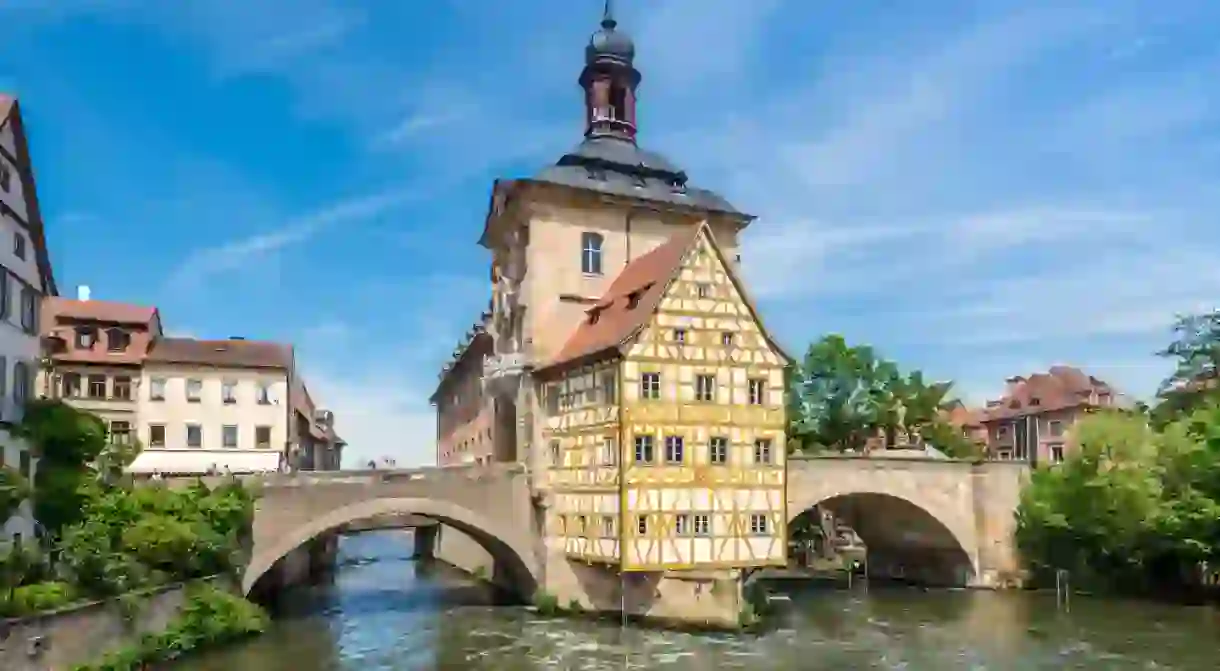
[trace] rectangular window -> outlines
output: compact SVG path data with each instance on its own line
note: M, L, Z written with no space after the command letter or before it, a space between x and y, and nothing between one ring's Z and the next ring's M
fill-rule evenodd
M710 534L710 519L708 514L696 514L694 517L694 532L696 535L705 536Z
M716 465L723 465L727 463L728 457L728 439L725 437L712 437L709 442L709 463Z
M578 515L577 520L577 536L587 536L587 517L584 515Z
M0 318L7 318L10 312L10 304L11 282L10 276L6 269L0 268Z
M581 253L581 270L584 275L602 275L603 245L604 239L602 235L594 232L583 232L581 238L582 248Z
M268 426L258 426L255 430L255 441L257 449L271 449L271 431L272 427Z
M259 383L257 386L256 398L259 405L271 405L271 394L270 385L263 383Z
M223 404L235 404L236 400L235 389L236 391L237 382L233 380L224 380L221 387Z
M21 319L23 329L28 333L33 334L37 333L38 325L38 317L39 301L37 293L30 286L23 286L22 290Z
M673 341L677 343L681 344L686 342L686 330L679 328L673 330Z
M769 439L756 439L754 449L754 460L756 464L771 464L773 459L772 448L772 441Z
M561 393L559 384L547 385L545 393L546 397L545 401L546 405L546 409L548 416L555 416L559 414L560 410L560 399Z
M667 436L665 439L665 462L671 464L681 464L684 460L684 449L683 438L679 436Z
M153 401L163 401L165 398L166 380L163 378L156 377L150 378L149 385L149 399Z
M153 424L155 425L149 425L149 445L152 447L165 447L166 439L165 425Z
M762 379L750 379L748 382L748 401L750 405L764 405L766 401L765 396L765 387L766 381Z
M603 438L601 461L602 465L613 466L618 463L618 455L617 442L614 437L607 436Z
M734 333L726 331L721 333L721 339L723 347L731 347L734 343Z
M765 535L769 533L768 528L768 519L766 515L760 514L752 514L750 518L750 533L756 535Z
M123 445L129 444L131 427L129 422L125 421L112 421L109 428L110 432L110 441L112 444Z
M650 435L640 435L635 437L635 453L634 451L635 462L641 464L652 464L654 460L654 437Z
M643 373L641 377L640 388L640 395L642 399L655 400L660 398L660 373Z
M125 351L130 343L130 335L124 330L117 328L112 328L107 330L106 334L107 338L107 349L111 352L120 352Z
M646 535L648 532L648 519L646 515L637 515L637 533L640 535Z
M715 378L711 375L697 375L695 379L695 397L697 401L704 402L709 402L714 400L715 392Z
M122 400L132 400L132 379L128 376L116 376L113 381L113 397Z
M1064 461L1064 449L1062 445L1053 445L1050 449L1051 462L1056 463L1060 463Z
M687 514L678 514L675 518L675 531L677 535L682 535L682 536L690 534L691 530L690 523L690 516Z
M186 438L187 446L195 448L202 447L203 437L202 430L202 426L197 424L186 424Z
M238 448L238 427L234 425L224 425L222 428L222 435L223 447L228 448Z
M78 327L75 333L75 349L88 350L93 348L96 338L96 331L91 327Z
M92 399L101 399L106 397L106 389L107 383L105 375L88 375L88 397Z
M611 538L615 536L615 530L614 517L609 515L602 516L602 537L607 538Z
M62 380L62 395L67 398L71 398L78 397L81 392L81 375L77 373L64 373Z
M549 445L551 466L558 467L562 465L561 443L557 440L552 440Z
M21 232L14 232L13 247L13 252L16 257L23 260L26 258L26 240L24 236Z
M712 294L711 286L705 283L700 283L696 285L696 294L698 298L703 299L709 298Z
M187 379L185 387L186 399L188 403L198 403L201 401L203 382L198 379Z
M1063 435L1063 423L1059 420L1053 420L1049 422L1049 432L1052 437L1059 437Z
M601 382L601 393L604 404L613 405L618 404L617 389L617 374L613 372L602 373Z

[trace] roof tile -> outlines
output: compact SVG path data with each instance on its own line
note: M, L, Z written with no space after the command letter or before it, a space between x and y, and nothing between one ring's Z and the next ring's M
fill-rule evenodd
M275 368L288 370L292 367L293 355L292 346L268 341L234 340L200 340L185 338L159 338L151 344L146 358L147 362L203 365L207 366L241 368Z

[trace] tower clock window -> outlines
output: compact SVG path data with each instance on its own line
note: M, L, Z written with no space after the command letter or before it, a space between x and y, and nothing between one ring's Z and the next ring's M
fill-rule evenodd
M582 273L588 275L603 275L603 249L604 239L602 235L592 232L583 232L582 236L581 265Z

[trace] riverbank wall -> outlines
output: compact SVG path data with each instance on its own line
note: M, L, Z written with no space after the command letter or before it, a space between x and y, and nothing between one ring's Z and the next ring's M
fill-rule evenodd
M418 558L429 558L451 566L488 583L500 590L514 592L519 589L503 571L497 571L494 557L473 538L457 529L437 524L428 526L419 526L414 529L416 552Z
M186 584L177 584L138 592L109 600L88 602L51 612L0 621L0 668L4 671L59 671L99 660L106 654L137 644L143 635L162 632L176 619L185 601ZM231 580L219 577L204 581L234 593L240 592Z

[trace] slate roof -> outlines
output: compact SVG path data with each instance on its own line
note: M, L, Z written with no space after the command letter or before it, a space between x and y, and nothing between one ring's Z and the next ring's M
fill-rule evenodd
M555 165L545 168L534 177L534 181L545 182L590 190L613 195L632 197L748 217L716 192L690 185L686 174L660 154L642 149L631 141L614 137L590 137L559 159Z
M267 341L235 340L198 340L186 338L159 338L151 344L146 357L148 362L198 365L239 368L273 368L289 370L292 366L293 354L291 345Z

